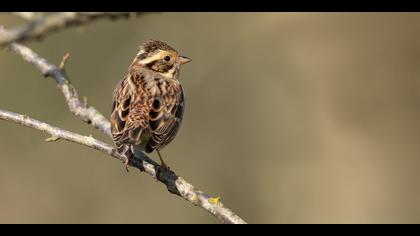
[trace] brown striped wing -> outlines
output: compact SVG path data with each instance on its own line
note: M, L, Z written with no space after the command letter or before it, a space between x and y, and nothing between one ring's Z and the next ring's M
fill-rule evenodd
M148 115L150 107L147 97L148 97L146 91L142 93L134 93L134 91L131 87L126 77L117 87L114 94L113 110L111 116L111 129L114 141L117 146L118 151L122 153L126 151L128 147L127 145L140 145L142 142L141 136L148 130Z
M150 112L150 120L149 124L152 132L152 136L151 140L147 143L146 148L146 152L150 152L154 150L161 150L174 139L181 125L184 111L184 95L182 87L179 84L179 87L174 88L173 94L172 92L159 98L154 100L152 108Z

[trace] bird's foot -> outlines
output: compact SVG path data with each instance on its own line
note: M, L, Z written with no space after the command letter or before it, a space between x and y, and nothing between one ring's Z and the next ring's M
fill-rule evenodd
M157 167L156 176L156 180L157 182L162 180L162 176L165 172L170 171L170 169L163 161L160 166Z

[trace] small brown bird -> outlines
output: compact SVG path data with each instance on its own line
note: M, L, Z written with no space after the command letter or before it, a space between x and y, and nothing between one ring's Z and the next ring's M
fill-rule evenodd
M184 96L183 89L179 81L179 74L180 66L191 61L191 59L179 55L177 51L165 43L157 40L149 40L140 45L140 50L129 67L127 75L119 83L114 92L114 99L112 107L111 122L111 126L113 138L119 152L129 157L125 164L127 168L135 149L139 149L148 153L156 150L159 156L161 163L161 169L166 169L167 167L162 158L159 151L172 141L176 135L181 125L184 109Z

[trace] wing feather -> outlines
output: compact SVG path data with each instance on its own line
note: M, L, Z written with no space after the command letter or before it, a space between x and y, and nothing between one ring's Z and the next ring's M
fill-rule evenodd
M132 74L128 74L117 87L114 92L114 101L113 110L111 116L111 127L114 141L118 149L124 149L123 146L130 145L139 145L141 142L141 137L148 125L147 116L148 110L146 99L141 94L134 92L129 80L131 75Z
M146 151L159 150L163 148L172 141L175 137L180 127L182 120L184 109L184 97L183 90L181 86L179 86L179 90L175 94L179 95L174 98L176 99L167 99L163 102L166 107L161 110L162 115L160 117L157 121L159 122L156 129L152 133L152 138L146 147Z

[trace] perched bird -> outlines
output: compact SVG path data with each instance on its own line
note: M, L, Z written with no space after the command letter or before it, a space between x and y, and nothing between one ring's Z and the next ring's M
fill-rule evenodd
M111 119L111 127L113 138L119 152L127 156L128 158L125 164L127 169L135 149L139 149L148 153L156 150L159 156L161 163L161 168L167 168L159 152L161 150L174 139L181 125L184 109L184 96L183 89L179 80L180 66L191 61L189 58L182 56L174 49L164 42L156 40L148 40L141 45L139 51L128 69L128 73L118 84L114 92Z

